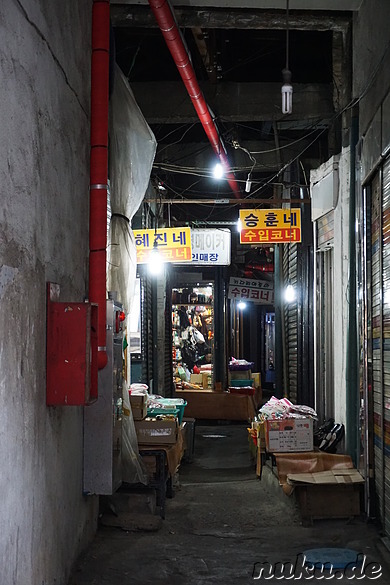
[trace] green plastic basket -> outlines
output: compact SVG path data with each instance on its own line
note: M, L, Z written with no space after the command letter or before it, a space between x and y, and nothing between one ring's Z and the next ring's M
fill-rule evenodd
M247 379L245 380L230 380L229 386L232 387L245 387L247 386L252 388L254 380L252 379Z

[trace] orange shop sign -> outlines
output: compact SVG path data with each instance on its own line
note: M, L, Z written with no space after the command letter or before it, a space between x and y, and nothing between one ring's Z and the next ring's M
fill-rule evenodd
M239 217L241 222L240 243L243 244L274 243L272 244L280 243L301 242L301 212L297 207L292 209L254 209L240 210Z
M181 228L161 228L156 231L154 229L140 230L133 230L137 254L137 264L147 263L149 258L150 253L154 247L155 243L164 261L172 263L179 262L191 262L192 258L191 237L191 230L188 226Z

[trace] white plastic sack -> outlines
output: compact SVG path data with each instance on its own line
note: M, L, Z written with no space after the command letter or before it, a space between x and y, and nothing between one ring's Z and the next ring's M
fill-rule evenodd
M123 400L122 436L122 480L127 483L133 484L140 483L147 485L148 481L147 473L141 457L138 450L138 443L130 403L128 392L125 381L122 388Z

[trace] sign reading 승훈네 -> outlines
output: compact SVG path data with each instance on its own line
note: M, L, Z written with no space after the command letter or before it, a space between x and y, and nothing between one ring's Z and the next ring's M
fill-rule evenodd
M240 243L245 244L288 243L301 242L301 220L300 209L254 209L240 210L239 217L241 222Z

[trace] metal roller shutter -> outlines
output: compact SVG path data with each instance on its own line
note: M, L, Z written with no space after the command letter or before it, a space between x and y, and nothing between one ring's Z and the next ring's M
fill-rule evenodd
M372 315L371 332L373 363L372 383L373 397L374 445L374 465L376 498L380 517L386 533L390 535L390 360L390 159L384 165L382 171L378 173L372 181L371 192L371 247Z
M151 278L144 274L141 278L141 348L142 370L142 380L149 384L152 379L153 381L153 341L152 306L152 287Z
M284 304L284 320L285 340L287 371L285 372L288 380L284 380L285 388L285 392L287 389L288 397L292 402L296 403L298 396L298 295L292 303ZM284 246L283 263L283 279L286 284L290 283L296 291L298 287L298 248L297 244L289 244Z

